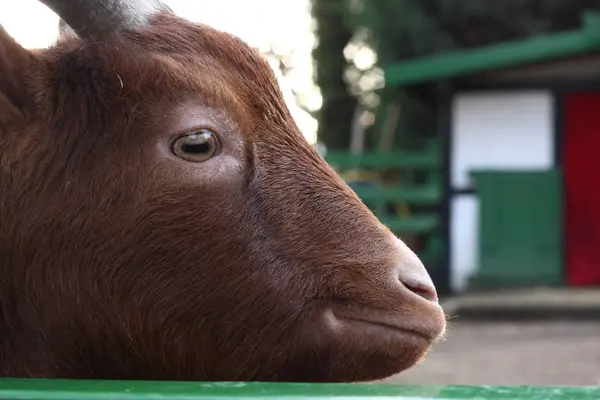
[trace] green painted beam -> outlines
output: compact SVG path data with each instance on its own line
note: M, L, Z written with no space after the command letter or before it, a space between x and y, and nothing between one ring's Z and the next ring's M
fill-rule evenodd
M430 232L434 230L440 225L441 221L440 217L436 214L419 213L417 214L405 217L395 217L378 215L379 220L384 224L392 231L399 234L421 234Z
M385 84L389 86L405 86L425 83L443 79L455 78L489 70L518 66L592 52L600 51L599 17L589 12L584 15L584 26L579 30L537 36L529 39L509 42L439 54L399 63L388 67L384 72Z
M525 400L596 400L600 398L600 387L548 387L440 386L404 386L381 384L350 384L252 383L234 382L226 383L122 381L60 380L26 379L0 379L0 398L8 400L17 399L56 400L99 400L103 399L124 400L168 399L172 400L213 399L254 399L345 399L380 399L384 398L402 400L436 399L443 400Z
M353 154L346 151L330 151L325 157L326 161L335 168L434 168L441 167L441 161L440 152L433 150L418 152L394 152L384 153L373 151L366 152L359 154Z
M432 205L441 202L443 195L440 185L430 184L431 185L410 186L380 187L358 187L353 189L363 202L379 201L388 202L397 202L404 201L411 204L427 204Z

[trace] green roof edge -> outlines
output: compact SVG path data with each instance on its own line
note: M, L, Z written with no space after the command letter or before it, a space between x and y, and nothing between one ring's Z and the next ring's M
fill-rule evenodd
M541 35L529 39L509 42L476 48L443 53L391 65L384 70L385 86L405 86L458 77L494 69L510 67L565 57L600 50L600 15L593 12L587 11L582 14L583 25L580 29L553 34Z

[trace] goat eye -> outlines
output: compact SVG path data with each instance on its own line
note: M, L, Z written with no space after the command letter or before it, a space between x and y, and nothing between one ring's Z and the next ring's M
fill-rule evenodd
M217 145L216 135L211 130L206 129L199 130L187 133L177 138L172 144L172 150L175 155L185 160L195 162L200 162L208 160L216 153Z

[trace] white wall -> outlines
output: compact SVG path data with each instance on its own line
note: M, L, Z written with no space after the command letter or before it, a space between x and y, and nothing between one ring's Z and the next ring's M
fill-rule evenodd
M552 94L546 91L501 91L459 94L453 99L452 110L452 147L451 182L455 189L470 187L469 172L472 168L533 169L545 169L551 167L553 160L553 141Z
M453 197L450 202L450 239L451 251L450 266L451 270L450 283L452 290L457 291L462 291L466 289L467 285L467 280L476 270L478 263L479 226L478 225L479 201L476 195L466 194Z
M472 188L469 173L475 169L532 169L543 170L553 167L554 141L552 94L547 91L516 91L489 91L473 93L459 93L454 97L452 105L452 114L451 183L454 190ZM452 256L450 262L452 288L459 291L465 288L469 277L478 269L478 221L479 204L476 196L464 194L455 196L451 199L450 242Z

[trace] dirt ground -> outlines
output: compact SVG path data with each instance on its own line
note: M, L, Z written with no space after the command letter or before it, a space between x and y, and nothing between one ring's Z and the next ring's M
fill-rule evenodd
M384 383L411 384L455 384L478 385L585 385L600 386L600 322L542 322L528 323L524 322L506 323L483 322L461 323L455 321L451 327L446 341L438 344L431 352L422 364L389 379Z

